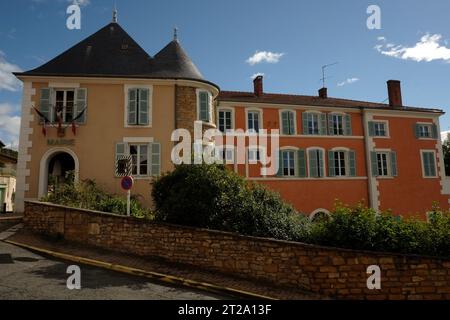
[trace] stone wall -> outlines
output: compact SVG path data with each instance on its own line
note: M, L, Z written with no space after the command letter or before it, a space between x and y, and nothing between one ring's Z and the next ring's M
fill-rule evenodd
M357 251L321 247L305 244L243 236L222 232L163 224L132 218L35 202L26 202L24 221L26 228L36 233L63 237L67 240L137 255L158 257L173 262L188 264L237 276L266 281L283 286L296 287L339 299L450 299L450 260L426 257ZM381 269L381 290L367 290L367 268L371 265L378 265Z

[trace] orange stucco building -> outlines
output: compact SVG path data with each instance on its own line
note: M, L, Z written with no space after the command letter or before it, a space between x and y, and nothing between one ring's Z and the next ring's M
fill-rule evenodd
M439 117L444 113L440 110L410 107L403 106L399 81L388 80L389 104L384 104L332 98L328 97L326 88L320 89L318 96L286 95L263 93L263 77L254 79L254 92L234 92L222 91L219 96L217 109L219 130L240 129L248 130L280 129L280 170L276 176L261 176L260 165L248 163L236 166L236 170L249 179L263 183L277 191L300 211L313 216L317 213L328 213L337 201L351 205L361 202L378 210L389 210L405 216L418 215L424 218L435 202L442 208L449 208L448 188L445 177L439 126ZM249 150L250 159L254 157Z
M270 94L264 92L262 76L254 79L254 92L238 92L220 91L217 85L205 79L187 55L176 38L154 56L149 55L121 28L116 20L39 68L15 75L24 82L16 196L16 210L23 211L23 200L41 198L67 178L66 173L72 170L77 180L92 179L110 193L122 194L120 180L128 169L123 166L129 158L131 162L130 172L135 179L133 194L145 204L151 206L151 182L154 177L173 169L171 153L175 143L172 136L175 129L184 129L193 135L195 121L200 121L204 129L216 128L222 131L241 129L256 133L263 129L280 129L279 148L274 158L279 163L277 174L261 176L259 158L265 151L247 143L244 163L236 163L236 145L226 147L225 160L239 173L248 179L260 182L277 191L299 211L311 215L332 210L336 199L350 205L362 201L376 209L390 209L399 214L425 214L436 200L444 209L449 206L439 129L439 117L443 114L442 110L407 107L402 105L399 81L388 81L389 105L327 97L326 88L322 88L317 96Z

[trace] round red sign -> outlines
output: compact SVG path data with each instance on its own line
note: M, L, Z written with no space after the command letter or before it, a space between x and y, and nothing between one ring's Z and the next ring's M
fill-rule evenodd
M129 176L125 176L127 177L123 177L121 181L121 185L122 189L127 190L125 191L131 190L131 189L133 185L133 178Z

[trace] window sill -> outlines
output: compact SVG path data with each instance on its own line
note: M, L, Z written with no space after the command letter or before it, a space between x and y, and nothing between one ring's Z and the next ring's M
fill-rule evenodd
M152 176L132 176L133 180L150 180L154 177ZM119 177L115 176L116 179L121 179L124 177Z
M268 177L248 177L245 179L259 181L259 180L264 181L344 181L363 180L367 180L367 176L347 177L324 177L320 178L298 177L293 177L275 176L272 176Z
M376 176L376 179L383 180L390 180L395 179L395 177L391 176Z
M61 123L61 127L63 128L67 128L72 126L72 123L66 122L68 123ZM46 126L49 127L59 127L59 124L57 123L46 123ZM84 126L87 124L85 123L75 123L75 126L79 127L80 126ZM41 122L39 123L42 125L45 123Z
M427 137L418 137L418 140L433 141L437 140L437 138Z
M151 128L152 126L151 124L147 125L127 125L129 124L125 125L125 128Z

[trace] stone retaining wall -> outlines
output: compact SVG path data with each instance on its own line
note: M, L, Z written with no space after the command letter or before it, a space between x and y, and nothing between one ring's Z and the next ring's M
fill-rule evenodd
M172 262L188 264L233 275L267 281L281 286L297 287L332 297L346 299L450 299L450 260L426 257L336 249L305 244L243 236L229 233L150 222L144 220L35 202L26 202L24 219L25 227L36 233L63 237L67 240L137 255L159 257ZM378 265L381 269L381 290L371 290L367 289L367 268L371 265Z

